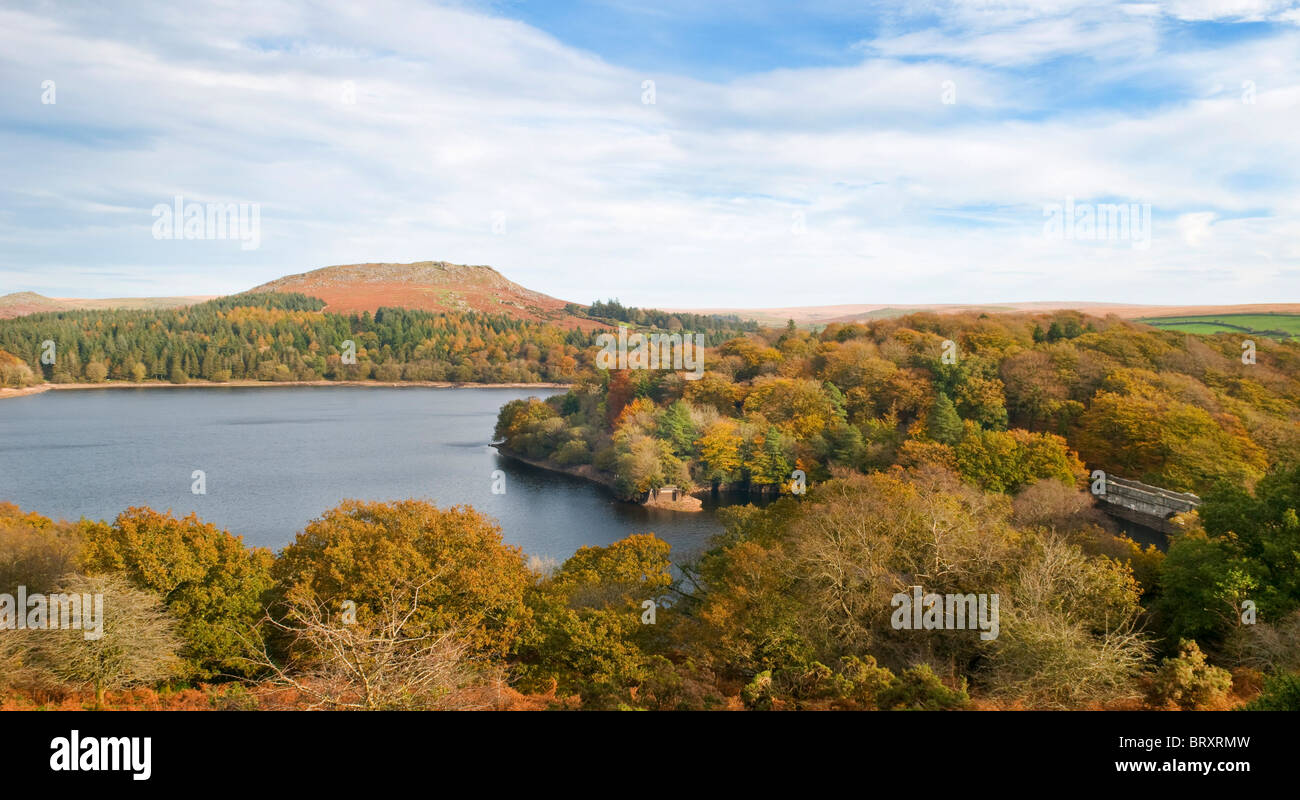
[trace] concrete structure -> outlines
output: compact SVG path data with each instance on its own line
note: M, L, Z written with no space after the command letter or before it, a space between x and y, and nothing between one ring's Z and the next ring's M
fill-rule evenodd
M683 511L698 511L703 509L702 501L697 497L675 486L666 486L656 489L652 489L645 493L641 501L645 506Z
M1106 475L1106 493L1095 495L1106 513L1159 531L1167 535L1178 529L1170 520L1175 515L1195 510L1202 500L1194 494L1175 492L1135 481Z

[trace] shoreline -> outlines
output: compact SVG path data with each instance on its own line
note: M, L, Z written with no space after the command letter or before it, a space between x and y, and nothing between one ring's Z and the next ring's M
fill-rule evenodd
M467 383L440 381L408 381L392 382L352 380L336 381L325 380L305 381L277 381L233 380L225 382L195 381L179 384L164 382L152 382L106 381L102 383L71 383L61 384L45 383L19 389L0 388L0 400L43 393L47 391L72 391L114 389L147 389L228 388L277 388L341 386L383 388L477 388L490 389L512 388L567 389L571 385L551 382Z
M497 444L490 444L501 455L510 459L536 468L585 480L602 486L614 493L615 487L613 480L599 473L595 468L588 464L581 465L574 467L564 467L524 456Z
M504 457L536 468L585 480L603 486L619 501L646 507L685 512L703 512L702 501L692 493L683 492L681 498L675 502L665 499L650 501L625 500L618 497L613 480L602 474L589 464L580 465L576 467L564 467L526 457L509 450L500 445L492 444L493 448Z
M21 397L24 396L41 393L47 390L48 386L44 384L21 388L0 387L0 399Z

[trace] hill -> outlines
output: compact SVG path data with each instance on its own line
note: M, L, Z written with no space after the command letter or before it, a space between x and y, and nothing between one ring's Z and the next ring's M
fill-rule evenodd
M301 293L324 300L328 312L345 314L368 311L372 313L384 306L434 312L477 312L506 315L526 322L548 322L587 331L604 327L603 323L570 313L575 305L524 287L508 279L489 266L473 266L430 261L406 264L372 263L330 266L298 274L285 276L253 288L250 292ZM161 309L188 306L211 297L117 298L103 299L50 298L31 292L20 292L0 297L0 318L12 318L36 313L91 309Z
M340 313L374 311L383 306L420 310L459 312L474 311L492 314L505 314L524 321L549 322L586 331L602 325L566 312L566 302L526 288L506 278L491 267L462 265L431 261L407 264L373 263L331 266L277 279L254 288L250 292L296 292L319 298L326 303L325 311Z
M1300 303L1270 303L1239 305L1203 305L1195 306L1153 305L1089 302L1056 302L1046 301L985 304L918 304L914 305L856 304L755 308L667 309L700 314L734 315L746 319L753 319L764 325L780 325L791 319L801 326L819 326L835 323L863 323L878 319L898 317L920 312L953 314L959 313L1042 313L1063 310L1072 310L1103 318L1110 315L1132 320L1179 315L1274 314L1300 314Z
M212 296L193 296L138 298L51 298L32 292L19 292L0 296L0 319L18 317L36 313L79 310L114 309L156 309L181 307L208 300Z

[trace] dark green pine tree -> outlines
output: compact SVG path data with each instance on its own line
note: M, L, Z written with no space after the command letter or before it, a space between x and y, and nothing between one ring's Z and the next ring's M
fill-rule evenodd
M763 468L762 483L771 484L779 484L789 480L793 468L786 455L784 439L779 430L774 426L770 426L764 435L762 460Z
M693 457L695 451L694 442L696 435L695 427L686 404L679 399L666 409L659 421L657 428L660 437L668 442L678 457L687 458Z
M936 441L946 444L955 444L961 437L963 433L963 424L952 401L946 393L939 392L930 413L927 426L927 431L930 437Z

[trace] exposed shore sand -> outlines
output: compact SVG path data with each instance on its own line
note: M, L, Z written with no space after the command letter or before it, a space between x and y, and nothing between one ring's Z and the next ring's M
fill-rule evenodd
M0 388L0 399L23 396L40 393L46 391L50 386L48 383L35 386L27 387L19 389L11 388Z
M20 389L0 388L0 399L30 395L48 391L157 388L172 389L233 387L288 388L307 386L343 386L397 388L408 387L437 388L568 388L568 384L544 382L532 383L467 383L424 381L398 382L363 381L332 381L326 380L277 382L234 380L222 383L195 381L183 384L176 384L165 382L140 382L107 381L102 383L76 383L56 384L46 383Z

